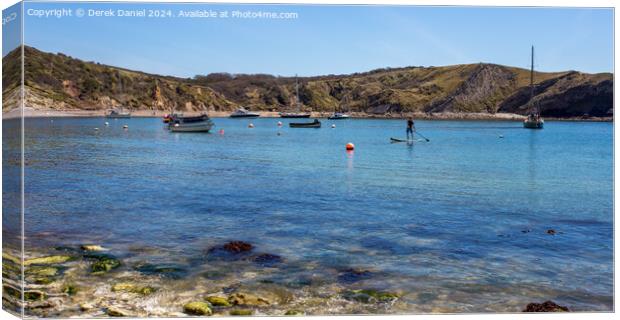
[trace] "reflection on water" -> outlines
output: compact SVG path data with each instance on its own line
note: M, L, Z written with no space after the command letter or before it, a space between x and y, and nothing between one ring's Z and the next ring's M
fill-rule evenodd
M334 129L307 130L276 126L278 119L254 119L254 129L248 129L246 121L214 119L218 129L225 129L225 135L169 133L158 119L129 119L102 126L104 119L27 119L27 247L44 253L58 246L75 248L84 243L101 244L122 261L122 266L106 277L139 280L164 288L160 296L144 298L151 315L179 311L178 301L186 301L201 292L268 291L279 299L292 294L292 301L263 311L267 314L284 314L285 308L302 307L309 313L519 311L526 303L551 299L577 310L610 310L612 293L612 125L608 123L551 123L542 131L516 130L512 122L439 122L419 121L418 126L432 142L391 145L389 138L403 131L404 122L389 120L347 120ZM205 251L230 240L242 240L254 245L257 257L232 261L207 259ZM398 303L366 303L355 300L348 290L371 289L398 293ZM164 264L183 270L176 279L145 274L143 265ZM105 276L95 281L88 273L74 271L76 281L91 282L110 299L117 301ZM357 150L342 156L345 143L354 142ZM87 268L89 261L74 262L76 270ZM559 231L555 236L547 235L547 228Z

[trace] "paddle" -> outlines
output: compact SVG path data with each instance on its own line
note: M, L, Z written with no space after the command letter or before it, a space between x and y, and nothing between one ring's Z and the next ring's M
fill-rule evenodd
M414 132L426 140L426 142L430 142L430 140L418 132L416 131Z

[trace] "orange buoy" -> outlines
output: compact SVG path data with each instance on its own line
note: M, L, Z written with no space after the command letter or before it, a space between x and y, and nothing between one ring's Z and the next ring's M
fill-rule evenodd
M346 146L346 150L354 150L355 147L353 143L347 143Z
M224 135L224 129L220 129L219 132L220 135Z

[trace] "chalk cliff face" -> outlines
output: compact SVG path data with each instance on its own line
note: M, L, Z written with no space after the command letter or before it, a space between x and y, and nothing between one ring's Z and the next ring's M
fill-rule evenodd
M301 107L307 111L332 111L336 109L347 111L372 113L429 112L495 113L502 112L525 114L531 104L538 106L546 117L576 117L584 116L613 117L613 75L609 73L587 74L574 71L535 74L534 98L530 101L529 70L492 64L481 63L438 67L412 67L376 70L348 75L333 75L298 78ZM25 47L25 68L26 104L34 108L99 110L123 105L128 108L147 110L224 111L246 106L253 110L282 111L293 108L295 100L295 79L290 77L277 77L269 75L234 75L219 73L187 79L149 74L80 60L61 54L46 53L30 47ZM3 58L3 95L5 102L3 109L9 108L16 95L20 76L20 55L18 49Z

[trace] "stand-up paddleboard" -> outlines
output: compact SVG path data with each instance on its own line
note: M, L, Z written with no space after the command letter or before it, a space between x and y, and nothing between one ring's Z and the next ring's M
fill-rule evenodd
M409 143L420 142L425 141L422 139L414 139L416 140L408 139L400 139L391 137L390 140L393 143L405 142Z

